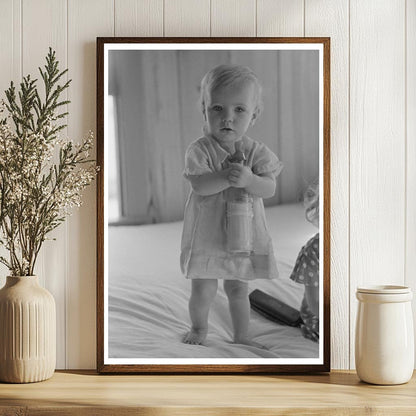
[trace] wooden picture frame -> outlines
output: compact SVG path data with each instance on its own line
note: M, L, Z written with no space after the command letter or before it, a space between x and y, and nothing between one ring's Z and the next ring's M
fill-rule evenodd
M232 374L330 372L330 38L97 38L97 163L100 167L97 185L97 368L99 373ZM276 255L278 267L286 268L273 288L283 302L299 310L304 286L289 279L297 254L315 232L306 222L300 200L313 176L319 179L319 232L321 236L319 269L319 341L315 342L303 336L300 328L277 324L253 311L254 329L269 328L256 336L268 348L262 351L255 347L231 343L228 317L221 326L221 314L224 309L222 294L218 294L218 316L211 310L212 320L218 319L218 332L214 329L202 346L180 343L184 325L190 326L184 294L189 295L190 282L181 275L179 264L180 238L178 231L182 219L170 212L183 210L188 183L182 177L184 149L197 137L195 119L202 125L202 114L198 115L198 83L204 74L215 65L230 62L245 65L253 69L263 84L265 119L257 122L255 127L268 140L267 144L281 159L287 171L277 179L277 192L266 208L266 215L275 215L277 227L271 226L271 232L286 236L277 244L290 260L288 265ZM157 226L143 225L156 222Z

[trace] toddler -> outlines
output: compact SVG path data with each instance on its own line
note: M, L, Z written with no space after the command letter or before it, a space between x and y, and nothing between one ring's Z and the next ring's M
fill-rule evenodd
M249 339L248 332L250 309L248 294L248 281L254 279L272 279L278 276L271 240L266 227L263 199L271 197L275 194L276 177L281 171L282 166L276 155L263 144L246 136L246 130L256 122L261 110L261 86L256 76L249 68L236 65L221 65L214 68L205 75L201 83L201 105L204 122L204 136L191 143L186 151L184 176L190 182L191 190L185 208L181 250L181 268L186 277L193 280L189 308L191 328L182 341L189 344L202 344L207 336L209 310L217 291L218 279L224 280L224 289L229 301L229 307L234 333L233 342L261 347ZM236 189L244 190L251 196L253 217L252 224L252 250L245 255L227 252L226 225L226 201ZM244 164L230 162L232 156L237 148L245 154Z
M302 334L307 338L317 342L319 341L319 246L319 231L315 236L310 239L301 250L297 258L295 266L290 278L294 281L299 283L305 285L305 291L301 306L300 314L304 324L301 325ZM319 185L315 185L309 187L306 193L304 202L306 210L306 219L319 228Z

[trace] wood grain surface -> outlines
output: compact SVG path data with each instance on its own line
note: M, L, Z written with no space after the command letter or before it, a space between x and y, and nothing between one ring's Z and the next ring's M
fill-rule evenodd
M295 375L273 376L100 376L91 371L58 372L49 380L39 383L18 385L0 384L0 415L97 415L197 415L315 415L336 416L369 414L382 415L412 415L416 413L415 377L407 384L395 386L378 386L361 383L354 372L334 372L328 375L303 376Z

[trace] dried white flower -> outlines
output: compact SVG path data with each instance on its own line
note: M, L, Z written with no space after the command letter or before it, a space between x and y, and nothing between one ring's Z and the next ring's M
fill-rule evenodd
M55 64L55 54L50 48L42 78L50 94L43 105L40 99L34 82L27 76L23 80L18 104L13 83L6 93L8 103L0 100L0 243L9 251L10 259L0 256L0 262L6 265L13 275L31 275L40 249L50 232L60 225L71 212L71 208L80 206L82 191L94 180L97 170L95 162L89 159L89 151L93 145L93 135L91 131L79 144L67 139L62 139L59 134L61 127L57 123L64 115L58 113L59 109L68 102L58 102L58 98L69 82L63 88L55 84L66 71L60 72ZM22 102L26 102L24 109Z

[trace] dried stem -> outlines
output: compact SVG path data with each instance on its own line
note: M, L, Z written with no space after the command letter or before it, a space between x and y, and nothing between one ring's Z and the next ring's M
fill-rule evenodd
M4 246L9 252L9 261L1 255L0 262L8 267L12 275L32 275L39 252L49 233L61 224L70 213L71 207L80 206L82 192L94 179L97 170L94 160L89 159L89 152L93 144L92 133L79 144L61 140L58 133L67 125L57 123L68 114L60 109L70 101L60 99L61 94L69 87L70 80L60 85L60 81L68 70L60 71L54 52L50 47L44 69L39 68L45 91L44 98L40 97L37 87L37 80L27 76L23 78L18 92L12 82L9 88L5 91L7 102L0 105L0 246Z

